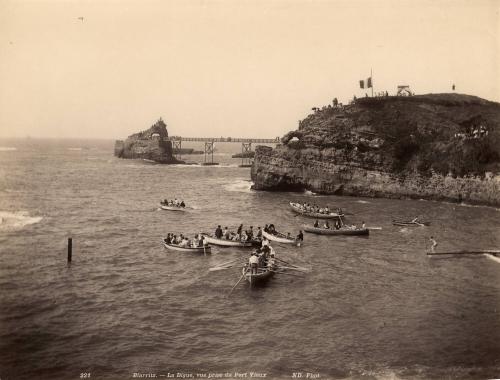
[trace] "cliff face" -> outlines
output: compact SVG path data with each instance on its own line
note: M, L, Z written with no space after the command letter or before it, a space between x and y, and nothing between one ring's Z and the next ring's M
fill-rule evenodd
M362 98L345 107L324 107L300 122L298 130L289 133L283 137L282 144L274 149L261 146L257 148L251 174L255 190L309 190L319 193L382 197L404 197L447 200L496 205L500 204L500 105L476 97L454 94L437 94L407 97Z
M114 152L115 156L122 158L139 159L148 159L159 163L166 164L182 163L182 161L178 161L173 156L172 143L167 140L168 134L165 123L160 118L150 129L129 136L125 141L119 140L115 142Z

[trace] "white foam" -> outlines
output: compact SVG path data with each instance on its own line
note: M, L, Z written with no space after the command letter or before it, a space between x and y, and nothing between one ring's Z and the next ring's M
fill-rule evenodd
M305 195L312 196L317 195L317 194L309 190L305 190L304 193Z
M253 182L248 180L238 180L225 185L224 187L227 191L240 192L250 193L251 191L251 187L253 184Z
M72 151L80 151L83 149L80 147L69 147L71 148L67 148L67 150Z
M17 148L15 147L4 147L0 146L0 151L17 151Z
M18 211L14 212L0 211L0 230L11 230L20 229L28 225L35 224L41 221L44 217L33 217L29 215L29 212L25 211Z
M364 204L371 203L368 201L362 200L358 200L355 202Z

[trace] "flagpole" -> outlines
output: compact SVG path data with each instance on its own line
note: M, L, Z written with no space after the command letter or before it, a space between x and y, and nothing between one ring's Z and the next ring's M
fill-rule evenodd
M373 88L374 82L373 80L372 67L370 71L371 85L372 85L371 88L372 98L373 96Z

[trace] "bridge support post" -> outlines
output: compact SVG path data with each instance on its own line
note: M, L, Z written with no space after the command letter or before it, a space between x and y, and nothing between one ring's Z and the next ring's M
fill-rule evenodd
M214 141L212 140L213 141L205 142L204 157L204 165L217 165L219 164L214 162L214 151L215 147L214 145Z
M182 159L182 152L181 154L182 146L182 139L173 139L175 140L170 140L172 141L172 145L173 153L176 158L180 160ZM176 151L177 149L177 153Z
M252 160L251 159L250 154L252 151L251 147L252 143L253 142L242 142L242 161L240 167L250 167L251 165Z

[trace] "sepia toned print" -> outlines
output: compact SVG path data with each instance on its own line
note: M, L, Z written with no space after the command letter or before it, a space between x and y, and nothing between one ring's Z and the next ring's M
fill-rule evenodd
M500 117L498 1L108 1L41 1L0 1L0 341L0 380L23 379L488 379L500 377Z

